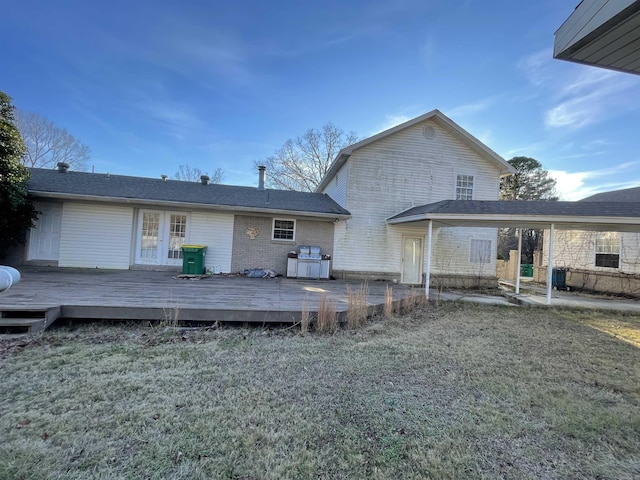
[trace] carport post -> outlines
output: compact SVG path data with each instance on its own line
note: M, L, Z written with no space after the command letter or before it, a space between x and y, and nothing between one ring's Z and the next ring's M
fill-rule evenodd
M547 280L546 305L551 305L552 279L552 265L553 255L554 239L554 235L555 227L553 223L550 226L549 252L548 257Z
M428 227L427 251L426 266L425 291L425 298L428 302L429 298L430 279L431 261L432 239L432 220L429 220Z
M518 254L516 266L516 278L515 293L519 295L520 287L520 281L521 263L521 259L522 237L522 229L518 228L517 230L518 240Z

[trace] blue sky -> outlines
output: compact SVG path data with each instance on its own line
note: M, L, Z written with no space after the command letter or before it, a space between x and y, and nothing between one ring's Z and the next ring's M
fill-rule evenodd
M182 163L211 173L218 167L226 170L225 184L254 185L258 181L253 162L267 157L287 140L329 122L364 138L436 107L506 159L519 155L535 157L557 178L562 199L574 200L596 192L640 185L640 152L636 149L640 116L640 77L551 59L555 32L580 0L538 0L533 3L509 0L255 1L114 1L110 2L25 0L4 5L0 43L3 47L0 89L11 96L17 108L42 114L90 146L94 171L155 177L174 174Z

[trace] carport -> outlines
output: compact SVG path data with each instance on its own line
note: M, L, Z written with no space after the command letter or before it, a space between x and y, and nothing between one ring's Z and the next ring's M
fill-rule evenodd
M629 232L640 232L640 209L636 202L599 202L513 201L444 200L439 202L413 207L387 219L388 225L408 225L427 228L427 238L425 296L429 297L432 249L432 236L433 228L479 227L488 228L505 228L550 230L550 235L547 272L546 304L551 305L552 279L552 266L555 230L575 230ZM519 294L520 284L520 268L521 236L518 234L518 260L515 292Z

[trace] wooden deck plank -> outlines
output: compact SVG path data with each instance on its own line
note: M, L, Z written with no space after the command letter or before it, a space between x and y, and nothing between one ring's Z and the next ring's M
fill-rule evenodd
M157 319L159 313L165 310L179 309L184 317L202 317L218 319L222 316L241 319L266 318L270 312L272 318L291 318L301 311L305 300L311 313L316 311L323 295L334 302L338 312L346 311L348 304L348 288L359 288L362 282L351 282L327 280L310 280L278 278L272 279L259 279L222 275L196 280L176 278L177 273L150 271L98 271L90 270L27 268L21 271L22 281L0 295L0 308L11 309L62 306L61 316L67 318L135 318L133 311L137 310L138 317ZM368 305L379 305L384 303L387 286L393 288L394 299L399 300L412 293L410 288L385 282L370 282L368 286Z

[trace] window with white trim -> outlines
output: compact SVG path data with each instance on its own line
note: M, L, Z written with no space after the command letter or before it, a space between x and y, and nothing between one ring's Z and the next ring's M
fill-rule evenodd
M284 240L291 241L295 240L295 226L296 220L273 219L273 223L272 240Z
M471 263L479 263L484 264L491 263L492 244L491 240L471 239L470 244L470 256L469 258Z
M471 175L457 175L456 186L456 200L473 200L473 189L474 177Z
M605 232L597 235L596 239L595 258L595 266L609 268L619 268L620 246L620 238L618 232Z

